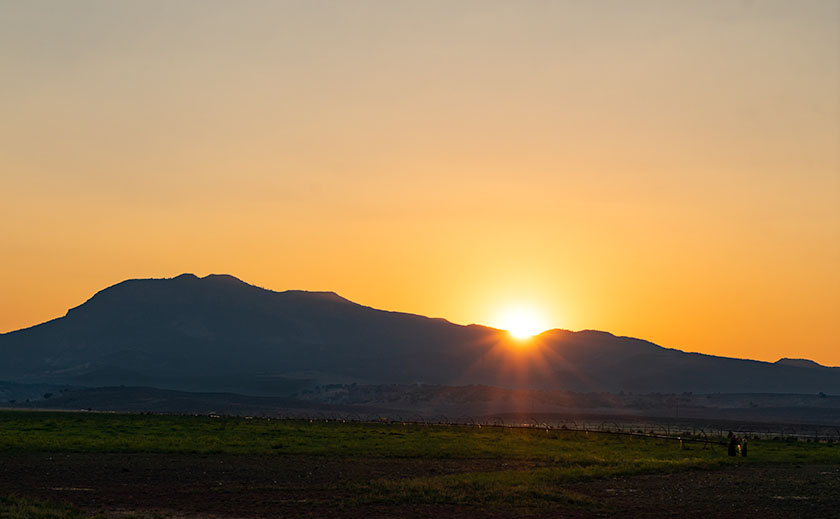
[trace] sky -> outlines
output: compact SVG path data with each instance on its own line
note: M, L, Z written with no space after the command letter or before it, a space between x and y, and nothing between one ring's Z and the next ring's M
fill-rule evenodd
M224 272L269 289L330 290L366 306L496 326L509 307L528 306L549 328L598 329L688 351L772 361L799 356L840 366L840 1L834 1L352 1L0 1L0 333L55 319L105 287L126 279Z

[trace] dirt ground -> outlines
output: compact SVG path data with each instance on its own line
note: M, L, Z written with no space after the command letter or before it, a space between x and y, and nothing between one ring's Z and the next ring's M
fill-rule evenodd
M0 493L70 503L85 511L112 517L200 518L310 517L327 518L433 517L437 519L478 517L495 518L516 516L539 517L761 517L765 519L788 517L828 518L840 516L840 467L833 465L742 466L713 471L690 471L664 475L647 475L601 479L566 485L568 490L590 496L600 504L592 510L561 505L540 509L488 509L477 506L355 504L358 484L382 478L418 477L470 471L506 470L529 467L499 460L337 459L300 456L191 455L181 454L19 453L0 453Z

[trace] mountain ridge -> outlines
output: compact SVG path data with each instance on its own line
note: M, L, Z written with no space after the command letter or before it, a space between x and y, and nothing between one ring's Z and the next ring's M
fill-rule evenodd
M573 391L840 393L840 370L788 362L772 363L686 352L599 330L546 330L521 346L504 331L480 325L460 325L439 318L375 309L348 300L335 293L294 290L279 292L251 285L232 276L215 274L200 278L191 273L169 278L126 280L101 290L62 317L31 327L0 335L0 379L19 382L84 383L79 385L144 385L175 389L281 395L307 384L332 383L401 384L424 383L450 385L483 384L501 387Z
M800 367L810 369L816 368L827 369L839 369L836 367L826 366L809 359L797 358L792 358L784 357L774 362L774 364Z

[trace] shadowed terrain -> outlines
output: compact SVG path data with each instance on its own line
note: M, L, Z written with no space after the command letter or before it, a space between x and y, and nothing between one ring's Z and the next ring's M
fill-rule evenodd
M327 384L387 384L484 385L516 389L628 392L707 393L840 393L840 368L826 368L810 361L786 359L773 363L719 357L663 348L647 341L596 331L549 330L525 342L516 342L504 331L477 325L461 326L444 320L374 309L356 304L330 292L276 292L256 287L224 274L202 278L185 274L171 279L128 280L101 291L85 303L68 311L66 316L30 328L0 335L0 380L85 386L131 385L195 391L229 391L253 395L288 396L306 388Z

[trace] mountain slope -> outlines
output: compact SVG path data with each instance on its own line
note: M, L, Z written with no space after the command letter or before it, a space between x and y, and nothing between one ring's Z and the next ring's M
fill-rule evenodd
M506 332L478 325L462 326L421 316L378 310L356 304L330 292L270 291L250 285L231 276L213 275L202 278L186 274L170 279L129 280L105 289L61 318L26 329L0 335L0 380L75 384L93 386L126 384L206 391L237 391L241 393L283 395L316 383L420 383L454 385L481 384L509 387L586 391L683 392L735 392L840 393L840 371L709 356L666 349L649 342L595 331L549 330L525 344L514 342Z
M825 368L827 367L808 359L782 358L775 362L775 364L780 365L794 366L798 367L813 368Z

